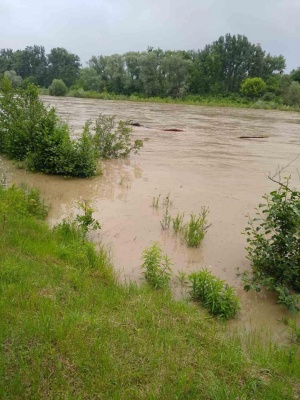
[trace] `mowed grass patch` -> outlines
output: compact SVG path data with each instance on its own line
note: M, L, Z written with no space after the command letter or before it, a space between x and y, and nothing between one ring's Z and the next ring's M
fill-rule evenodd
M147 285L140 287L131 283L125 286L117 284L108 258L104 250L96 252L92 244L80 235L66 233L59 229L50 230L46 224L34 216L34 212L17 203L29 201L19 196L12 202L14 192L10 192L10 208L4 207L7 202L7 191L0 188L0 211L0 222L0 341L1 345L0 362L0 399L243 399L293 399L299 396L299 386L300 368L298 347L280 348L274 345L263 346L258 338L247 339L227 334L226 324L211 319L196 306L173 300L170 290L153 290Z

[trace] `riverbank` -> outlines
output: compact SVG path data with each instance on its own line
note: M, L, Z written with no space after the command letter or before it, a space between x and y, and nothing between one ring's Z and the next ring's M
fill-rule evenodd
M105 92L100 93L91 91L83 91L82 89L70 90L66 96L67 97L84 98L89 99L112 100L131 101L131 102L173 104L203 106L220 107L243 108L268 110L291 111L300 112L300 107L294 106L290 106L275 102L276 101L264 101L260 99L256 101L251 101L238 96L234 97L203 97L195 95L190 95L183 99L176 99L169 97L165 98L157 97L153 97L147 98L136 95L121 95ZM39 89L40 95L49 95L49 89Z
M134 284L120 285L116 283L112 267L105 251L98 253L90 242L66 229L50 229L43 220L46 211L36 192L24 192L18 188L5 189L0 187L0 250L2 256L0 262L0 313L1 317L0 334L2 349L0 361L0 397L4 399L20 398L75 399L81 398L152 399L235 399L239 398L272 399L296 399L300 395L299 378L300 374L299 347L292 343L281 348L265 339L263 346L258 334L246 335L239 333L233 334L226 325L207 317L197 304L174 301L169 291L154 291L146 286L138 287Z

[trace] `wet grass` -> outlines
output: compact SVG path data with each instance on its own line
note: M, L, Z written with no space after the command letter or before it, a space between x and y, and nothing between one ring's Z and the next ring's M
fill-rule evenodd
M0 341L1 345L0 362L0 399L7 399L230 399L299 399L300 389L299 380L300 374L299 347L292 345L281 348L271 343L263 345L257 336L230 334L225 324L213 321L197 306L175 301L169 291L153 290L148 284L139 288L133 284L122 286L117 284L108 258L104 250L96 252L94 246L74 231L68 234L68 230L50 230L44 222L36 218L36 210L27 207L31 199L0 189Z

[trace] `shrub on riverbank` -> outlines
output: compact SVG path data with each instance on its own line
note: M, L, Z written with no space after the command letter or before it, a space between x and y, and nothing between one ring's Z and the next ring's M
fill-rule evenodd
M38 98L38 89L30 84L26 89L20 88L14 89L9 80L4 78L0 82L0 153L4 154L15 160L23 161L28 169L49 174L59 174L69 176L88 177L95 175L97 171L98 158L123 157L129 155L131 151L138 150L142 144L141 140L131 144L132 131L127 122L120 121L114 131L115 118L100 116L96 122L95 133L90 132L90 122L86 124L80 137L76 140L71 139L69 125L59 119L54 108L48 110Z
M65 96L67 93L68 89L63 80L59 79L54 79L49 87L49 94L53 96Z
M289 179L284 182L279 182L279 188L273 191L268 195L263 196L264 203L260 204L256 213L256 218L250 219L246 230L248 246L247 248L252 267L252 276L250 279L247 273L243 273L243 279L245 283L245 290L255 289L260 292L262 285L277 292L278 296L278 302L288 307L291 311L295 311L299 310L300 294L300 192L296 189L289 188Z
M3 79L0 83L0 108L1 112L0 129L1 136L0 143L0 153L4 154L15 160L23 161L28 169L49 174L59 174L86 177L96 174L97 160L93 140L85 131L77 141L71 140L69 126L59 120L54 108L48 110L38 98L38 91L35 86L30 85L25 89L20 88L14 89L11 84L7 79Z

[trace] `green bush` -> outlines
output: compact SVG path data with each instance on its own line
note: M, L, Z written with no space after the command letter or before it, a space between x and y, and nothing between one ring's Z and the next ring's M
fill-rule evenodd
M290 84L290 85L285 91L283 95L284 102L286 105L293 106L300 106L300 83L295 81Z
M116 124L115 116L111 116L100 114L93 127L95 147L99 157L106 159L124 157L128 156L132 151L137 152L142 147L143 143L141 140L137 140L132 144L132 130L129 121L120 121ZM87 132L91 122L87 122L86 128Z
M162 250L158 243L154 243L151 247L145 250L142 257L144 261L142 265L142 269L145 269L144 275L146 280L150 285L156 289L162 289L168 287L171 276L171 262L167 255L162 255Z
M189 275L188 278L192 285L191 295L194 300L200 300L208 311L213 315L226 319L233 318L239 310L239 301L233 289L218 278L214 276L210 272L205 269L201 271L195 272Z
M262 78L258 77L253 77L255 78L246 78L244 82L241 85L241 93L242 93L246 96L252 99L256 98L260 96L265 92L266 88L266 84Z
M255 218L249 220L246 230L248 246L247 248L252 267L252 275L251 279L245 271L242 276L245 285L244 290L254 289L260 291L262 285L277 292L279 303L286 305L292 311L299 310L299 296L294 292L300 292L300 192L289 187L288 178L284 183L280 183L279 188L268 195L263 196L265 202L259 205Z
M47 110L38 97L38 91L35 86L30 85L25 89L20 88L14 89L12 85L8 79L4 78L0 83L0 107L1 111L0 128L0 153L6 154L13 159L24 161L29 170L53 174L61 174L71 176L88 177L96 174L97 166L97 154L95 147L94 139L85 128L80 138L76 141L71 140L69 126L59 120L54 108Z
M49 87L49 94L52 96L64 96L66 95L68 90L67 87L63 81L64 80L58 79L53 79L53 80L50 86Z
M28 169L49 174L60 174L69 176L88 177L97 174L98 158L109 158L126 157L132 151L137 152L143 143L139 139L132 143L132 130L128 121L120 121L116 124L114 116L106 116L100 115L92 129L92 121L87 122L79 139L75 141L71 139L69 125L59 119L54 108L48 110L38 98L38 89L33 85L29 85L25 89L20 87L15 90L10 81L6 77L0 81L0 153L7 154L10 158L25 162Z

